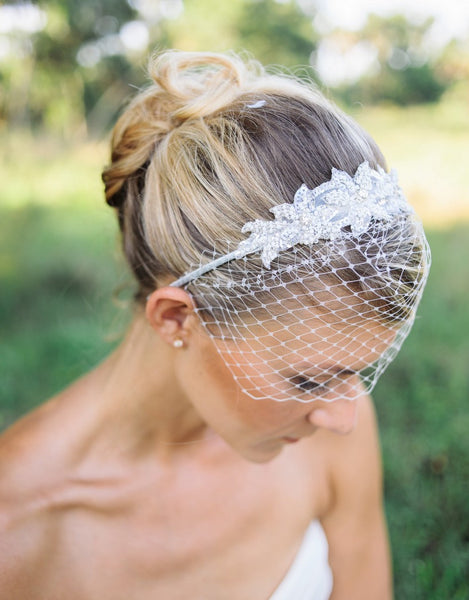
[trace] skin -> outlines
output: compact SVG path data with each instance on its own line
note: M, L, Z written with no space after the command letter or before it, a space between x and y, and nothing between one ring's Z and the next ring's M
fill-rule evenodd
M137 314L122 344L102 364L7 430L0 439L0 600L118 600L155 598L221 600L268 599L285 575L300 546L306 528L312 519L320 519L329 541L329 558L334 576L333 600L386 600L392 597L389 552L382 507L381 470L376 423L372 403L365 393L357 401L313 402L254 400L241 394L221 357L198 323L189 296L182 290L165 286L151 294L144 313ZM358 386L353 376L341 385ZM182 349L173 347L175 339L183 341ZM289 444L284 437L300 439L299 443Z

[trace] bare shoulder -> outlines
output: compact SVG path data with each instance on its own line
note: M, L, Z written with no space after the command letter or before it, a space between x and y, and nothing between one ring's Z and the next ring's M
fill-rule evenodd
M369 395L363 394L357 401L357 425L351 433L345 435L329 434L327 442L330 470L331 482L334 488L336 502L340 499L340 495L345 494L349 501L353 495L360 499L363 490L378 492L381 488L381 454L377 421L373 402Z
M344 435L325 430L319 430L309 439L311 460L315 469L320 455L320 464L322 465L329 489L328 494L329 501L325 507L325 512L330 514L340 503L342 498L346 498L349 507L353 496L358 501L363 502L363 491L378 493L381 489L382 476L381 467L381 455L377 422L373 402L367 394L363 394L357 401L357 424L353 431Z
M70 458L73 450L75 436L73 435L77 422L75 407L83 396L83 385L80 379L21 418L0 435L0 498L11 497L12 494L19 494L16 498L16 503L34 493L48 483Z
M37 482L44 478L47 471L46 456L53 457L53 449L51 445L53 423L53 416L60 399L56 397L45 403L20 419L0 435L0 499L4 500L21 491L21 496L27 495L28 491L34 488ZM16 503L20 500L17 496Z
M364 394L359 400L357 426L353 432L344 436L329 436L325 443L329 460L329 477L331 489L331 501L327 511L321 520L329 542L330 560L334 575L334 599L361 600L380 598L384 600L392 598L391 572L388 540L383 505L382 465L377 423L373 403L368 395Z
M0 600L9 599L24 598L27 591L26 584L35 580L34 571L40 571L40 564L47 552L46 546L51 540L51 520L49 516L47 493L47 480L54 468L53 449L47 443L47 413L51 410L51 406L46 404L18 421L0 436Z
M47 555L47 545L51 539L50 532L50 521L46 516L34 511L28 510L21 501L14 503L14 490L9 494L5 494L2 488L0 502L0 600L20 600L31 597L31 593L40 579L42 568Z

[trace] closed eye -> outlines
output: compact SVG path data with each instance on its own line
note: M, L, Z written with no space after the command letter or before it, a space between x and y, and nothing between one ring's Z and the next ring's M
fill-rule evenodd
M300 375L290 378L290 382L294 385L294 387L303 392L310 392L318 390L324 390L324 384L315 381L307 378Z

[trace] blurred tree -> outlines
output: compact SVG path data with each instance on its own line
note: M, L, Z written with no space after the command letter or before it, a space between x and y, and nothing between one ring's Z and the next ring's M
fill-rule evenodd
M211 0L37 0L35 4L25 1L14 3L0 4L0 20L4 11L36 11L37 27L23 27L17 22L23 16L18 12L16 26L0 28L0 125L7 122L37 128L44 127L67 138L77 133L99 135L109 127L121 105L131 92L132 86L140 87L146 80L144 67L149 49L171 47L189 50L247 50L264 63L288 66L308 65L317 48L324 45L313 25L316 0L232 0L228 3ZM357 81L344 83L336 89L336 94L349 102L371 103L386 100L401 104L435 101L452 82L466 72L468 62L460 61L457 47L450 48L437 60L427 53L426 39L432 20L419 24L409 23L402 15L384 19L373 14L360 32L333 32L326 40L338 41L345 55L364 43L376 51L375 69ZM318 79L317 73L311 70L308 74Z
M454 88L455 95L459 96L465 101L466 105L469 99L469 35L464 39L454 39L449 42L435 62L435 68L439 77L446 85Z
M46 24L36 32L23 34L23 51L7 61L0 61L0 79L4 84L0 97L0 120L46 128L67 137L74 132L99 134L110 125L132 86L140 87L145 81L144 63L150 47L164 48L171 46L189 50L211 50L246 49L265 62L286 65L308 64L310 55L318 39L312 27L311 14L307 15L304 8L309 2L289 0L239 0L223 3L213 0L105 0L38 0L35 4L27 3L23 5L41 12Z
M441 78L435 65L435 59L428 50L427 37L433 22L433 16L418 24L408 21L404 15L385 17L371 14L362 30L354 34L348 33L349 49L359 43L366 42L377 51L373 70L356 81L338 86L336 91L348 104L357 101L371 104L382 101L388 101L401 105L438 101L449 83Z
M164 22L164 31L170 46L187 51L224 51L238 47L239 39L236 25L243 3L247 0L236 0L228 2L220 2L216 0L184 0L184 10L175 20Z
M129 71L127 61L123 60L120 51L118 36L120 26L136 15L126 2L81 0L77 2L70 0L42 0L39 4L47 11L48 25L38 37L35 44L36 60L45 78L54 77L56 86L51 80L47 90L59 90L65 86L68 92L63 99L72 100L77 94L82 104L82 114L88 114L104 90L112 83L126 81ZM45 113L47 119L48 112L46 108Z
M0 62L0 76L5 85L4 92L0 96L0 119L15 123L21 122L32 127L44 127L67 136L73 132L98 129L102 131L112 120L122 101L130 92L129 84L139 85L144 79L143 69L135 69L135 64L140 57L139 51L126 48L122 33L124 28L130 24L140 24L141 36L146 34L146 25L139 21L137 10L127 2L119 2L115 0L79 0L40 0L35 4L22 4L23 9L33 7L44 16L45 26L32 34L25 32L22 36L22 52L10 52L7 60ZM8 36L18 38L19 34L13 27ZM19 10L17 5L8 5L12 9Z
M166 24L167 37L175 47L186 50L201 50L224 51L232 49L237 50L247 50L263 63L289 66L309 64L310 56L317 44L318 36L313 27L311 10L307 11L299 3L293 0L240 0L222 3L217 0L186 0L184 13L177 20Z
M273 0L251 0L243 4L238 22L239 40L238 45L249 50L262 62L266 64L275 64L289 67L297 65L309 65L311 56L317 45L319 36L313 27L313 22L311 12L307 15L297 2Z

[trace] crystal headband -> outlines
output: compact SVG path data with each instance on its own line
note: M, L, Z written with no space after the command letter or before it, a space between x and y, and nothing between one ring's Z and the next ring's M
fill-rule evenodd
M270 221L257 220L246 223L242 229L242 233L251 232L249 238L240 242L235 250L212 261L184 275L169 285L176 287L180 287L232 260L241 258L259 251L265 268L269 268L272 261L282 252L300 244L310 245L322 240L326 241L337 239L341 234L342 227L350 227L352 234L357 237L366 232L372 221L378 224L383 224L383 230L397 215L413 214L412 207L408 203L398 183L396 170L386 173L379 165L375 171L366 160L358 168L353 177L343 171L333 168L331 179L311 190L304 183L296 192L292 203L283 203L270 209L275 219Z

